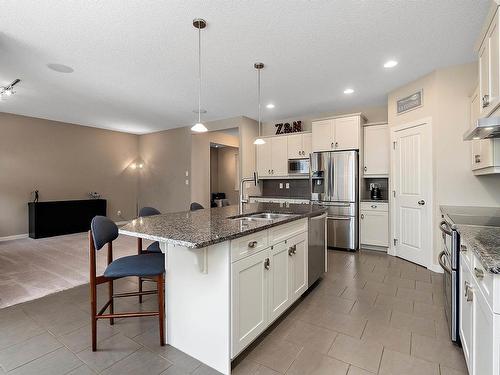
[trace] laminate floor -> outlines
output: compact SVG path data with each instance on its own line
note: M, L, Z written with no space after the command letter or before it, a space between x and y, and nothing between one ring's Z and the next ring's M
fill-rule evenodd
M379 374L418 375L448 375L467 374L461 349L451 344L448 336L442 297L442 276L400 259L369 251L353 253L329 251L328 261L330 271L320 283L297 303L295 307L260 340L244 353L232 373L239 375L319 374L360 375ZM9 307L0 310L0 373L27 374L216 374L216 372L171 346L159 347L157 318L119 319L113 327L104 321L98 323L98 352L94 353L90 351L90 339L88 285L82 285L46 297ZM149 296L139 308L136 298L118 300L116 310L147 309L156 308L156 296ZM117 280L115 289L120 291L137 290L136 278ZM100 302L105 300L106 288L105 284L99 288ZM58 253L65 254L63 246ZM80 262L85 263L83 253Z

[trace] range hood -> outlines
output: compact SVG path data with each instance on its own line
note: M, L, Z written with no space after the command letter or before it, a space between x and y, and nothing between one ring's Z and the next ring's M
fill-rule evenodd
M464 141L469 140L483 139L496 138L500 138L500 117L491 117L489 118L482 118L478 119L471 130L469 130L464 134L463 139Z

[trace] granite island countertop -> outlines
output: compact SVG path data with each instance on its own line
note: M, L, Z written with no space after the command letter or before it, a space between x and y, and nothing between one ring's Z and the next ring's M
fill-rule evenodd
M170 244L184 246L190 248L201 248L240 237L276 226L304 218L313 217L323 213L326 209L310 204L291 204L286 206L278 203L254 203L245 205L243 215L262 212L288 214L293 215L270 221L253 221L243 223L239 220L234 220L229 217L239 216L238 205L199 210L194 212L188 211L151 216L132 220L119 229L120 234L144 238L151 240L166 242Z
M466 245L477 257L486 271L500 275L500 227L492 224L498 219L500 209L495 207L472 207L450 206L441 206L441 211L450 218L453 223L452 227L457 230L460 234L461 239ZM468 223L476 224L481 221L488 225L472 225ZM464 223L457 223L459 221Z

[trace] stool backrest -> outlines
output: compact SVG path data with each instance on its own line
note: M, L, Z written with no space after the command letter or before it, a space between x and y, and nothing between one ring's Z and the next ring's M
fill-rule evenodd
M194 211L202 209L204 209L204 207L200 204L196 202L192 202L190 206L190 211Z
M95 216L92 220L91 225L91 229L94 245L96 250L100 250L104 245L113 241L118 237L118 228L114 222L108 218L104 216Z
M139 217L144 217L161 214L161 212L155 208L153 207L142 207L139 212Z

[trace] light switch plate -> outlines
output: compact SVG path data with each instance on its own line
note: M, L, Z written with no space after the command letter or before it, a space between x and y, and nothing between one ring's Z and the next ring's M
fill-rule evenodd
M279 188L282 189L283 189L283 183L279 183Z
M290 185L289 187L289 183L285 183L287 184L285 185L286 189L289 189Z

